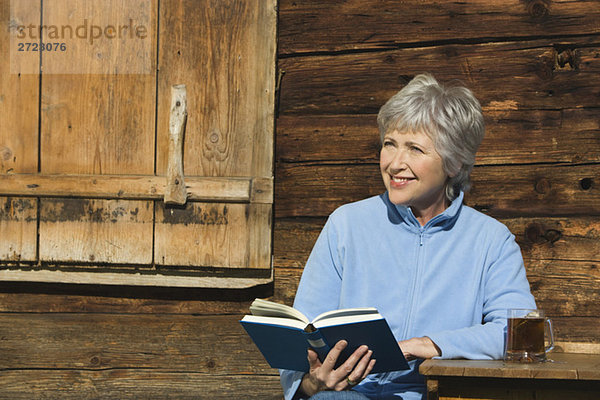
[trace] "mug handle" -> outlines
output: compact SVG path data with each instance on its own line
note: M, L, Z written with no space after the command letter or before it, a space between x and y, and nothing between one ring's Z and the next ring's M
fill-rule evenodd
M551 319L547 318L545 319L546 327L548 328L550 339L550 345L545 348L545 352L548 352L553 350L554 348L554 339L552 325Z

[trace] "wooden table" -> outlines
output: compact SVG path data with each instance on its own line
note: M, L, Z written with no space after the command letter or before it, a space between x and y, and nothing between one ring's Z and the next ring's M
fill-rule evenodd
M550 399L562 400L579 399L600 400L600 354L551 353L548 358L555 362L529 364L511 363L499 361L453 360L425 360L420 367L420 372L427 377L428 400L473 399L509 399L518 400L529 399L533 400Z

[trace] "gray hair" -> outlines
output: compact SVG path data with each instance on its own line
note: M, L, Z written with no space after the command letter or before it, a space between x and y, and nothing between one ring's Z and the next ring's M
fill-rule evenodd
M416 76L401 90L389 99L380 109L377 120L382 143L386 133L396 130L403 132L423 132L431 138L437 151L441 157L444 171L451 177L446 185L445 194L450 201L454 200L461 191L467 191L470 186L470 174L475 162L475 155L484 136L485 127L480 103L467 87L455 85L441 85L431 74L422 74Z

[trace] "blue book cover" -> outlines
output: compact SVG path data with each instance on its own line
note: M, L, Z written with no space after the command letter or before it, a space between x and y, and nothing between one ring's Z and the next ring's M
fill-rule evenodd
M332 346L340 340L345 340L349 343L338 359L336 367L340 365L361 345L367 345L373 352L372 359L377 360L371 373L375 373L409 369L408 364L385 319L374 308L366 309L338 310L323 314L315 319L312 323L302 316L286 314L285 310L260 312L251 307L254 315L247 315L240 322L263 355L271 367L308 372L307 349L311 348L316 351L322 362ZM296 309L292 313L299 313Z

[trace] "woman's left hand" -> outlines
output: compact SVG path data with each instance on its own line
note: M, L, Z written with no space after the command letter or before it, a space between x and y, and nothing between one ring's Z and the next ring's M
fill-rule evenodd
M428 337L415 337L407 340L399 341L398 343L404 355L407 360L420 359L426 359L441 356L441 351L437 345Z

